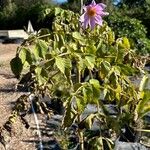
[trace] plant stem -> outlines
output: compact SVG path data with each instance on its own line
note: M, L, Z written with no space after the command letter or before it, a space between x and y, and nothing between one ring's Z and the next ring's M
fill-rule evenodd
M82 130L79 129L78 131L80 144L80 149L83 150L84 150L84 138Z
M78 133L80 145L80 150L84 150L84 138L83 131L82 130L78 128ZM78 113L78 121L80 124L80 115Z
M82 15L83 11L83 0L81 0L81 8L80 12Z
M91 70L89 70L90 79L93 79L93 75Z
M77 83L81 83L81 72L79 68L78 67L77 65L76 69L77 68L76 81Z

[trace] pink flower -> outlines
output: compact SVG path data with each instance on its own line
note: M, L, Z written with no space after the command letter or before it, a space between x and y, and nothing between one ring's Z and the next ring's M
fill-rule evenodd
M107 15L109 14L108 12L104 12L104 10L106 7L106 5L102 3L100 3L96 4L94 0L93 0L91 4L87 6L85 6L83 7L84 11L84 14L80 17L80 21L84 29L86 29L88 26L89 24L89 27L93 30L96 24L100 25L101 27L102 25L102 21L103 23L102 17Z

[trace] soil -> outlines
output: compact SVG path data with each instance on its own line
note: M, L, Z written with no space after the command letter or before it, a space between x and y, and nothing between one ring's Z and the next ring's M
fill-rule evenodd
M0 44L0 127L2 127L7 120L11 114L12 110L13 102L15 102L20 95L24 94L23 92L19 92L15 91L15 87L18 82L18 81L14 76L11 71L10 66L9 64L11 59L15 57L16 50L19 45L17 44ZM13 133L10 140L9 141L6 146L7 146L7 150L35 150L36 148L36 142L33 142L37 137L36 131L31 128L27 129L21 124L19 120L15 122L13 126ZM27 116L27 120L31 123L31 126L35 126L33 115L32 114ZM0 142L0 150L3 150L4 148L2 144Z
M28 122L30 126L27 130L18 118L13 125L13 131L11 137L8 138L7 133L6 136L6 149L4 147L2 143L1 142L1 133L5 133L6 132L1 132L1 128L6 122L10 116L12 112L12 108L14 105L16 101L21 95L28 94L27 92L19 92L16 90L16 86L18 82L20 81L16 79L11 71L10 64L11 59L15 58L16 51L19 44L0 44L0 150L34 150L40 149L40 140L43 140L42 141L43 149L52 149L59 150L59 144L64 144L66 141L63 136L59 134L56 133L60 131L60 129L55 129L55 134L53 128L50 128L50 126L54 126L55 127L59 124L58 128L60 128L61 122L62 121L57 121L63 116L59 115L54 115L54 119L51 119L50 123L47 123L47 117L43 114L36 114L38 119L42 138L40 139L39 138L35 121L35 118L33 113L28 113L25 117L26 121Z

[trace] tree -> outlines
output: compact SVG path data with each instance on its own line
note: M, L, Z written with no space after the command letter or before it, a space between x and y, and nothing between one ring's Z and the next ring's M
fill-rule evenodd
M120 3L120 4L124 4L131 8L132 7L138 6L143 4L144 2L145 4L145 0L121 0Z
M1 8L2 8L12 3L12 0L0 0L0 4Z
M129 0L123 0L119 3L118 7L119 5L119 10L122 14L122 16L126 16L126 15L132 18L135 18L143 22L141 23L144 24L147 29L148 32L147 33L148 37L150 37L150 0L131 0L133 1Z
M67 0L69 1L61 5L62 8L69 9L75 12L80 12L81 6L81 0ZM113 4L114 0L95 0L97 4L98 3L103 3L107 5L107 10L111 11L113 8ZM86 5L90 4L92 0L83 0L83 3Z

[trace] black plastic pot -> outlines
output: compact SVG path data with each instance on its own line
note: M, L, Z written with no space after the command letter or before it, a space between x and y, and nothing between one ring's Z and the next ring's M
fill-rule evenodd
M146 147L139 143L127 142L122 142L117 140L115 144L115 146L114 150L148 150Z

